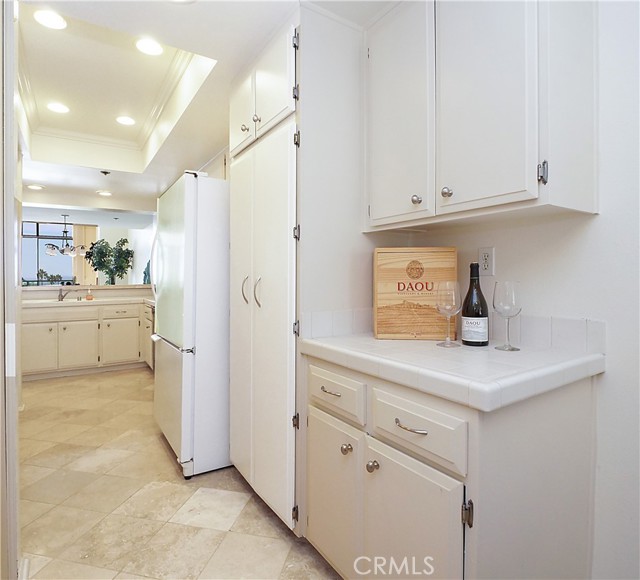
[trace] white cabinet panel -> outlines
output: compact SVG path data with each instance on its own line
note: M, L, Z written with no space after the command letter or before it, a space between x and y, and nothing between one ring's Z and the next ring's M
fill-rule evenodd
M255 75L252 73L243 78L234 88L230 97L230 106L229 115L230 119L229 138L229 147L231 152L234 153L241 150L249 144L255 139L255 124L252 119L255 110L254 101L254 87Z
M231 393L231 455L239 470L260 496L288 525L292 527L291 513L294 503L294 459L295 433L291 423L295 407L295 339L293 325L295 319L296 243L292 235L295 218L295 161L296 149L293 140L295 124L293 118L273 130L242 155L234 159L231 169Z
M59 369L65 369L98 366L98 323L95 321L74 321L72 322L62 322L58 323L59 364Z
M436 48L437 126L436 196L438 213L446 213L535 198L538 194L537 175L538 154L537 7L536 2L438 2L436 6L437 40ZM454 192L450 197L442 196L441 191L446 187Z
M252 151L237 157L231 163L230 196L230 229L231 233L230 254L230 307L231 311L230 340L230 382L231 386L230 399L231 412L230 417L230 454L231 460L240 473L249 481L253 480L252 462L253 448L253 408L252 371L253 365L252 348L252 321L253 305L252 290L254 281L253 274L253 212L252 208L254 175L254 165Z
M367 87L367 182L370 202L370 219L373 224L428 217L435 213L434 196L435 181L434 170L434 73L433 2L403 2L373 26L367 33L368 66Z
M307 538L330 560L333 566L345 577L352 577L354 573L353 567L355 559L363 554L362 503L362 481L364 433L355 429L317 409L309 407L307 439L308 485L307 495L308 511Z
M247 74L241 77L231 91L229 115L230 119L229 143L230 155L234 156L271 129L295 110L295 100L293 96L293 90L295 83L295 50L292 43L295 31L293 27L288 27L276 36L265 49Z
M108 364L134 362L138 361L140 356L139 345L139 335L138 318L124 318L120 319L107 319L102 322L102 364Z
M58 336L57 323L53 322L47 322L45 323L33 323L23 324L21 330L22 334L21 341L22 347L21 356L22 372L24 373L49 371L58 369Z
M398 577L412 577L413 566L433 578L463 578L463 527L460 516L464 495L464 484L372 438L367 436L366 463L375 462L373 472L365 469L365 500L364 517L365 551L371 558L384 557L388 563L392 558L398 565L405 561L408 567Z

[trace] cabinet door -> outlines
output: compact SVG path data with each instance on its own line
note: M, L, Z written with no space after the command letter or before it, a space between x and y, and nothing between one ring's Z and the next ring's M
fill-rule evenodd
M426 217L434 215L434 194L435 188L434 165L434 69L433 1L401 3L373 26L367 35L368 61L367 90L367 185L370 203L369 213L372 225L376 225Z
M248 291L253 310L252 348L253 376L253 485L255 490L286 524L292 526L291 512L294 502L295 431L290 424L295 411L295 336L292 331L295 318L296 266L296 242L291 233L296 220L295 199L296 148L293 142L295 124L290 121L271 131L257 143L253 150L255 164L253 206L253 269L252 284Z
M140 356L139 341L139 333L138 318L122 318L120 319L105 319L102 324L101 328L102 332L102 364L108 364L134 362L138 361Z
M57 323L53 322L51 323L35 323L23 324L21 328L22 335L21 338L21 364L23 373L50 371L58 369L58 336Z
M140 358L153 370L153 343L151 339L153 332L153 322L145 317L141 322L140 333Z
M362 535L362 477L361 470L363 453L364 433L359 431L315 408L309 407L307 438L307 494L307 508L308 512L307 538L345 578L354 577L354 560L363 554Z
M365 553L371 558L384 557L388 566L392 558L396 566L407 566L387 573L399 577L415 577L414 569L433 578L462 578L463 566L463 526L461 522L461 510L464 487L462 483L386 445L367 436L365 461L377 463L360 466L364 473L364 517ZM367 564L363 561L361 571L365 570Z
M80 321L62 322L58 323L59 368L64 369L98 366L98 322L95 320Z
M259 58L255 70L255 108L256 134L258 138L273 127L281 120L295 110L295 101L293 97L293 89L295 82L295 50L292 43L294 29L292 28L275 37Z
M537 4L533 2L469 2L438 2L436 15L437 39L436 53L437 121L436 192L437 214L454 212L537 198L538 193L537 176L538 153L537 42ZM444 188L454 192L447 198L448 192Z
M254 75L253 72L241 80L231 93L230 99L229 120L230 124L229 133L229 145L231 157L235 155L252 142L255 138L255 124L252 118L255 112L254 93Z
M230 312L231 319L230 333L230 456L233 463L243 476L251 483L253 479L252 464L252 423L253 419L252 402L252 342L253 278L252 274L253 234L253 214L252 210L253 190L254 151L248 151L233 159L230 170Z

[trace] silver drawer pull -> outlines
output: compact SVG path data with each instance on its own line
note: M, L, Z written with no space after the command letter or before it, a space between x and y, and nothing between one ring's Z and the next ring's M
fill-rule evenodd
M342 444L340 448L340 450L343 455L347 455L348 453L353 451L353 447L352 444L348 443L349 444Z
M337 397L341 397L341 393L339 393L327 390L323 384L321 387L321 391L327 394Z
M400 428L409 432L422 435L428 435L428 431L420 429L416 429L403 425L400 421L396 416L395 420L395 424Z
M380 465L378 461L376 460L372 460L367 462L366 467L367 472L372 473L376 470L380 469Z
M244 132L249 132L249 127L244 124L242 124L241 127L241 131Z

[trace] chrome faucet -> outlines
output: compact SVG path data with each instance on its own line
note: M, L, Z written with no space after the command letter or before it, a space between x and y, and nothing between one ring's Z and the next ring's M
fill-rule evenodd
M58 297L58 301L62 302L64 299L70 292L74 291L76 290L70 290L66 292L62 293L62 288L59 289Z

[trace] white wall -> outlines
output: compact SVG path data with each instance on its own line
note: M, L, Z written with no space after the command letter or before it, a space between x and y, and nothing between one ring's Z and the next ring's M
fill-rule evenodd
M128 276L130 284L142 284L144 279L144 271L150 258L156 228L155 223L143 229L132 229L128 231L129 246L134 252L133 267Z
M116 285L135 284L143 284L143 272L150 257L153 240L155 233L155 223L143 229L108 228L100 227L98 233L98 239L106 239L113 247L120 238L126 238L129 242L127 247L134 250L133 268L121 279L116 277ZM99 281L99 285L104 285L106 279L105 275L101 273L97 273Z
M363 221L362 183L363 179L362 134L362 117L353 111L361 111L362 49L362 31L339 22L315 8L303 5L301 12L301 40L305 47L300 53L299 72L301 95L298 107L301 132L301 145L298 155L298 214L301 227L301 240L299 244L299 311L301 318L301 335L307 337L363 331L371 327L373 249L378 246L407 245L407 234L381 233L367 235L360 233Z
M601 2L599 22L599 130L600 134L599 167L600 215L513 221L490 225L449 227L421 237L425 244L458 246L460 279L465 289L468 284L468 262L477 259L477 247L492 246L496 247L496 279L519 279L523 286L523 314L598 319L607 322L607 371L596 378L597 396L597 449L593 578L639 578L639 468L639 338L638 327L639 269L639 150L638 31L639 17L638 2ZM482 278L481 283L486 296L490 300L493 278Z
M228 178L227 173L228 150L226 149L219 153L204 166L199 171L205 172L210 177L226 180Z

